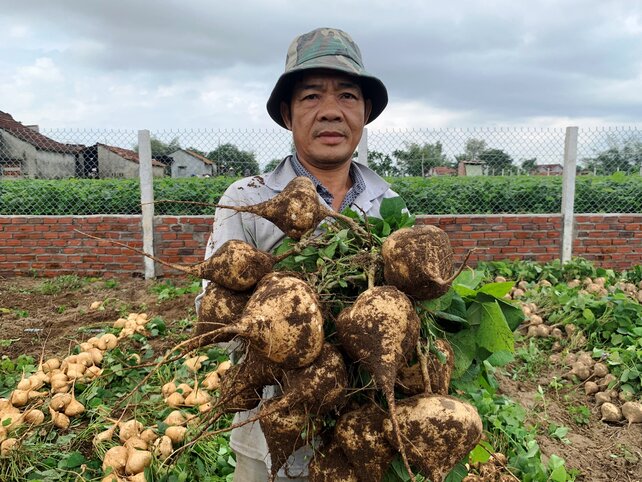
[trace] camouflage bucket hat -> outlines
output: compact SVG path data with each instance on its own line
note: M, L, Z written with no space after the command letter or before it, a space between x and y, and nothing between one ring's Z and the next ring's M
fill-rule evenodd
M285 71L278 80L267 103L267 109L270 117L282 127L286 127L281 115L280 106L282 101L289 102L294 82L299 72L311 69L331 69L352 75L359 78L364 97L372 101L372 111L366 123L373 121L386 107L388 100L387 90L382 82L364 69L360 50L348 34L338 29L326 28L319 28L295 38L291 44L287 53Z

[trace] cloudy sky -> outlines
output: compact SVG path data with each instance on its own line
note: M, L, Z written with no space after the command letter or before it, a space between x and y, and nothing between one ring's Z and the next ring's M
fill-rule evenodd
M324 25L347 30L361 47L367 69L380 77L388 87L391 103L372 128L425 128L491 126L641 125L642 121L642 0L499 0L455 1L328 0L315 2L288 0L92 0L22 1L0 0L0 110L11 114L19 121L48 128L118 128L129 129L214 128L275 128L264 108L275 79L282 73L287 46L296 35Z

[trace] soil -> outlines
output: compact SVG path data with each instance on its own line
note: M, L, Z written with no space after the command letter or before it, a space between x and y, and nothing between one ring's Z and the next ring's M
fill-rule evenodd
M577 469L580 474L575 480L585 482L642 482L642 424L633 424L628 426L626 422L614 424L602 422L599 410L592 398L584 394L583 387L578 384L569 387L565 386L556 392L546 388L556 376L558 380L568 369L561 366L547 365L548 369L532 380L514 380L506 376L499 376L500 380L501 392L513 400L519 402L527 411L530 423L541 427L537 439L543 456L547 458L554 454L565 459L567 468ZM547 428L552 424L570 429L565 441L547 435ZM584 406L590 409L590 418L584 423L577 423L571 408ZM543 398L538 392L538 387L545 389Z
M60 285L60 291L46 295L58 287L53 281L39 278L0 278L0 357L5 356L12 358L25 354L38 358L43 352L45 357L67 355L71 347L101 332L117 319L130 313L147 313L149 318L160 315L168 326L192 315L194 311L194 294L186 294L159 302L158 295L150 290L153 282L135 278L112 281L95 280L73 289ZM101 302L100 308L90 309L93 302Z
M16 357L22 354L38 357L44 352L45 356L63 356L69 352L70 347L96 334L118 318L132 312L146 312L149 317L162 316L170 330L185 330L185 324L179 322L193 316L194 294L185 294L160 302L157 294L151 290L153 283L138 279L119 279L116 283L97 280L73 289L64 288L50 295L52 280L33 278L0 278L0 356ZM565 459L567 468L577 469L579 474L576 480L583 482L642 482L642 424L608 424L600 421L599 411L592 400L584 394L581 386L563 387L556 392L548 387L554 376L560 379L566 368L547 363L545 370L533 377L498 375L502 392L525 407L529 414L529 422L539 427L538 443L545 458L555 454ZM548 435L547 430L551 423L569 428L566 442ZM580 406L590 407L590 418L587 423L577 423L571 409ZM97 301L102 303L101 308L91 309L91 304ZM545 389L543 397L538 394L538 386Z

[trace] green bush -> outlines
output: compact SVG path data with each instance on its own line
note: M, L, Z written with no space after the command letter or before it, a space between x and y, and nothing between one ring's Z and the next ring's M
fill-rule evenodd
M394 190L404 198L413 214L541 214L560 213L562 182L561 176L511 176L501 177L481 176L477 177L387 178ZM26 180L0 181L0 215L78 215L101 214L140 214L140 188L136 179L108 179L102 180L70 179L66 180ZM642 176L613 175L609 176L579 176L576 182L575 211L579 213L642 213ZM157 201L155 213L161 215L190 215L213 214L214 207L195 204L168 202L170 200L212 204L217 202L225 190L235 179L227 177L216 178L156 179L154 183L154 196Z

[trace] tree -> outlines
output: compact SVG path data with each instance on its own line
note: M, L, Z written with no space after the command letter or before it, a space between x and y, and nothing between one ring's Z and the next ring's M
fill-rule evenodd
M465 152L456 156L456 161L469 160L478 160L479 156L486 148L486 141L473 138L467 140L465 147Z
M267 163L263 170L264 173L270 172L274 170L277 166L283 159L281 158L274 158Z
M152 158L156 158L160 157L165 156L172 153L181 148L180 143L178 137L174 137L168 144L159 139L154 137L151 137L150 141ZM134 152L139 152L139 145L137 143L133 148Z
M486 149L479 154L479 159L485 163L487 171L490 175L501 175L503 171L507 171L511 172L514 170L513 159L506 153L502 150L498 149Z
M522 161L521 166L522 171L529 173L535 171L537 164L537 158L532 158L530 159L526 159Z
M627 171L642 169L642 141L632 137L620 143L611 139L609 141L610 147L600 153L594 158L583 159L583 161L587 169L602 175L609 175L619 171L629 172Z
M432 167L449 165L447 157L443 152L443 146L439 141L434 144L430 144L426 143L422 145L415 143L406 144L406 150L400 149L392 152L395 157L400 170L402 174L410 176L425 176Z
M230 143L226 143L221 145L214 150L208 153L206 157L211 160L216 164L219 175L244 176L256 175L260 173L260 169L253 152L240 150L234 145Z
M400 171L393 159L387 154L377 151L368 151L368 167L381 176L400 176Z

